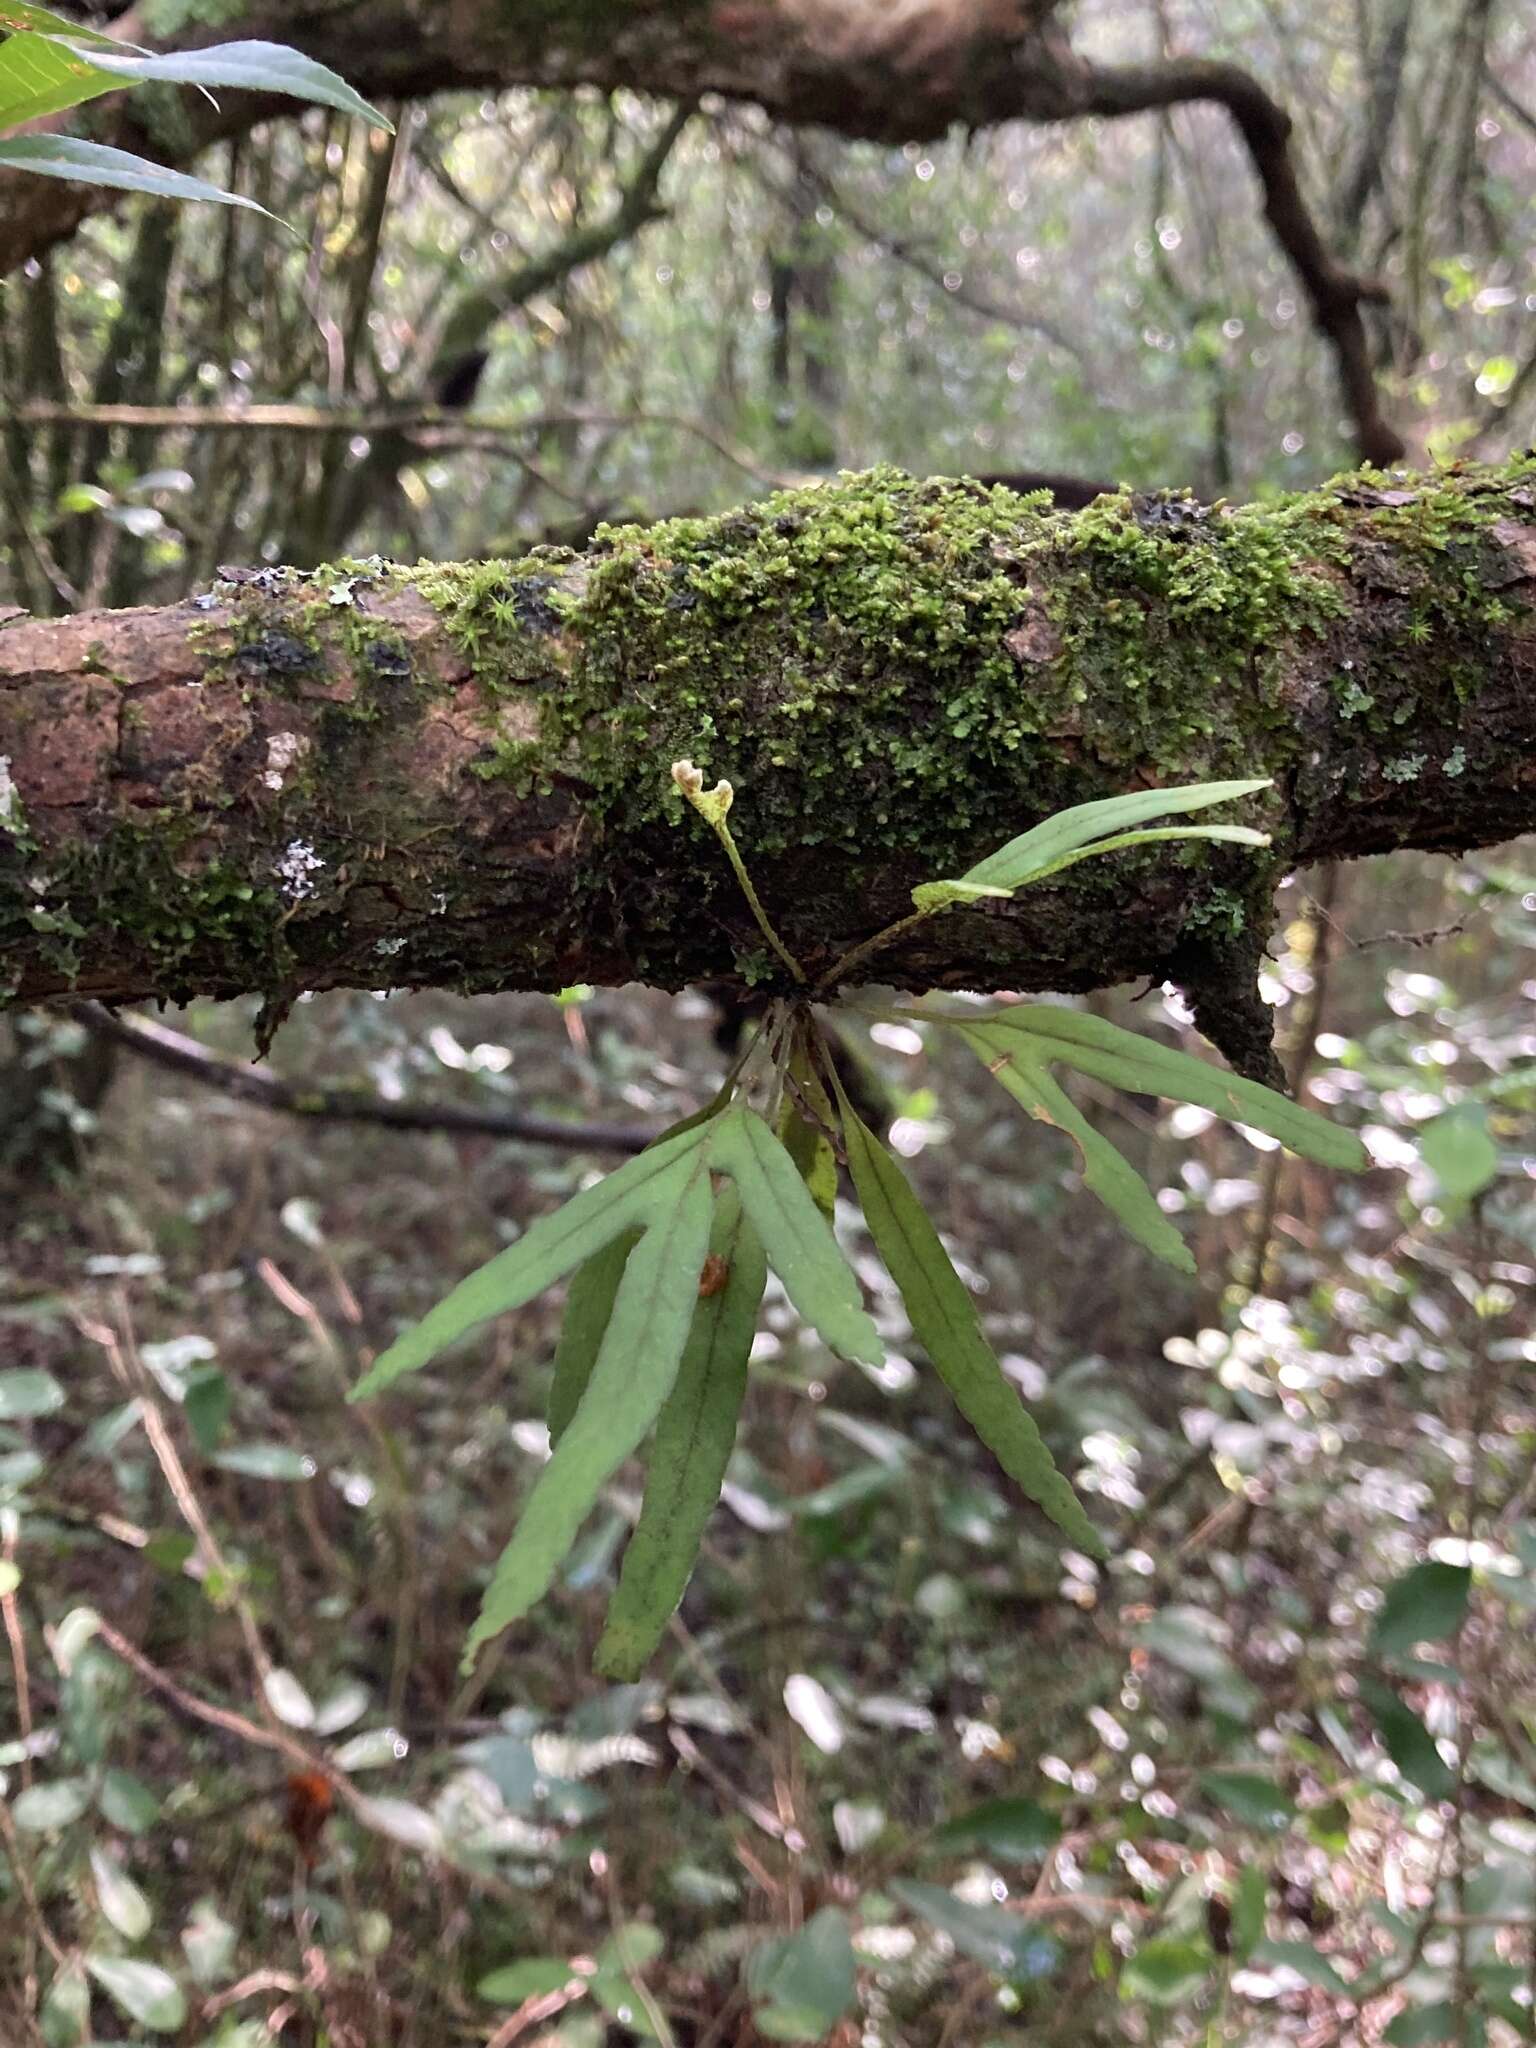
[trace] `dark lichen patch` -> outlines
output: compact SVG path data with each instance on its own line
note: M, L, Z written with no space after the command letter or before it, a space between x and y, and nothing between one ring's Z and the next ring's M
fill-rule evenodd
M290 681L296 677L318 672L323 665L320 650L316 641L301 639L288 632L267 628L236 646L232 656L236 675L248 682Z

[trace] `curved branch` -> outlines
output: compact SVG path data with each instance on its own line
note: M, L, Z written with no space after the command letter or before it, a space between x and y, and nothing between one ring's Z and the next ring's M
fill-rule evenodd
M243 10L239 32L293 43L339 70L368 96L410 98L441 90L519 85L620 87L690 101L708 94L754 103L788 125L822 125L849 137L895 143L1014 120L1058 122L1095 114L1113 117L1204 99L1224 107L1239 130L1263 189L1265 212L1332 346L1363 458L1386 466L1400 459L1404 444L1385 419L1371 373L1359 306L1381 293L1332 259L1300 188L1289 148L1290 119L1251 75L1234 65L1191 58L1121 68L1093 66L1073 54L1047 0L723 0L681 8L672 0L627 0L622 8L594 6L591 0L545 0L542 5L427 7L405 0L261 0ZM134 95L99 101L85 116L95 137L182 164L210 141L242 130L274 110L272 102L231 93L217 109L192 97L180 105L175 140L145 133ZM0 184L0 248L11 266L39 253L113 198L94 189L13 177ZM116 32L147 43L155 39L137 9L116 24ZM192 39L230 33L222 16L220 29L188 30Z
M1237 128L1261 186L1265 217L1305 289L1316 323L1334 350L1344 398L1364 461L1389 468L1405 455L1406 443L1384 417L1360 307L1367 303L1386 303L1386 287L1335 261L1301 190L1293 161L1290 118L1250 73L1228 63L1181 57L1143 66L1082 67L1078 112L1113 118L1200 101L1222 106Z

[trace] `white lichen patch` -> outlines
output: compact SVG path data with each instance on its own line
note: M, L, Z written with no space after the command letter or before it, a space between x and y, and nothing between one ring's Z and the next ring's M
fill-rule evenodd
M288 770L308 750L309 741L301 735L287 730L269 735L267 743L267 765L262 778L265 786L274 793L283 790Z
M275 871L283 887L283 892L290 900L299 901L312 896L316 890L314 876L324 869L325 863L315 852L313 846L302 840L295 840L289 844L282 859L276 864Z
M19 822L19 794L10 772L12 758L0 754L0 827L14 830Z

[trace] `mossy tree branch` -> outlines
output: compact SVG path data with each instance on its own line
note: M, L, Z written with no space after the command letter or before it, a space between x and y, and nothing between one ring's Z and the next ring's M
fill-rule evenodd
M1069 516L1003 490L877 471L721 517L602 532L586 554L544 549L516 562L237 573L174 608L0 623L0 981L19 1000L293 993L338 985L556 989L573 981L777 985L782 978L709 832L682 807L668 765L686 755L738 787L732 823L770 915L811 978L906 908L913 884L962 869L1048 811L1136 785L1271 773L1277 786L1249 818L1276 834L1271 854L1193 845L1089 862L1021 898L936 917L868 972L910 986L1083 989L1146 973L1199 974L1262 937L1274 879L1293 862L1410 847L1460 849L1536 828L1536 460L1389 485L1367 475L1273 507L1211 511L1186 498L1108 498Z

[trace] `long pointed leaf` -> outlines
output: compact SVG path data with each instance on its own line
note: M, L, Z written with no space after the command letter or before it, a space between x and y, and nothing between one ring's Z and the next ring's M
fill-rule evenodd
M1123 848L1186 840L1235 844L1251 847L1263 847L1271 844L1270 835L1247 827L1220 825L1209 826L1158 827L1118 833L1063 854L1044 865L1033 868L1024 879L1031 884L1046 879L1080 862Z
M742 1210L738 1191L730 1186L717 1202L709 1249L727 1265L723 1288L699 1300L674 1387L659 1418L650 1458L642 1512L624 1556L620 1577L594 1661L599 1672L625 1682L639 1677L685 1591L709 1514L718 1500L747 1384L748 1363L767 1271L761 1244Z
M1270 786L1266 777L1137 792L1075 806L1048 819L1003 846L959 878L972 885L1007 888L1019 888L1067 854L1111 833L1123 831L1157 818L1186 813L1248 795Z
M698 1299L699 1280L709 1240L712 1210L707 1164L701 1147L673 1170L670 1207L653 1221L629 1259L586 1394L534 1487L511 1540L502 1555L466 1645L464 1661L467 1667L479 1647L524 1615L545 1593L604 1484L644 1438L671 1392Z
M1138 1241L1168 1264L1193 1275L1195 1260L1178 1232L1159 1209L1150 1189L1114 1146L1093 1127L1046 1071L1043 1057L1032 1054L1024 1034L999 1032L991 1022L983 1026L961 1025L960 1035L997 1080L1031 1115L1066 1132L1076 1142L1082 1158L1085 1185L1106 1205Z
M419 1369L457 1338L490 1317L522 1305L591 1256L632 1224L643 1222L677 1199L678 1188L689 1180L689 1157L703 1148L710 1126L701 1124L654 1145L551 1214L537 1220L519 1241L470 1275L417 1324L397 1338L351 1392L350 1400L370 1398L405 1374Z
M641 1234L632 1226L586 1260L571 1281L557 1346L546 1417L552 1447L557 1445L585 1393L615 1302L627 1261Z
M1070 1542L1093 1555L1103 1555L1103 1543L982 1333L973 1299L959 1277L932 1224L894 1158L845 1103L842 1120L850 1172L875 1245L901 1293L915 1333L963 1415L1013 1480L1049 1517Z
M242 40L193 50L159 53L132 53L117 46L109 51L92 44L88 60L92 67L111 76L113 83L155 81L195 85L204 89L230 88L283 95L329 106L387 131L392 125L331 69L290 46L266 41Z
M1339 1169L1362 1170L1370 1161L1359 1137L1269 1088L1090 1014L1050 1005L1021 1004L1001 1010L986 1020L986 1030L1023 1035L1037 1057L1061 1062L1131 1092L1153 1094L1206 1107L1222 1117L1265 1131L1296 1153Z
M874 1365L885 1355L879 1335L862 1305L856 1280L792 1160L761 1117L739 1109L718 1120L710 1146L711 1163L736 1181L747 1213L794 1306L840 1356Z
M181 201L211 202L245 208L275 219L265 208L245 196L230 192L197 177L160 166L125 151L71 137L29 136L0 140L0 167Z

